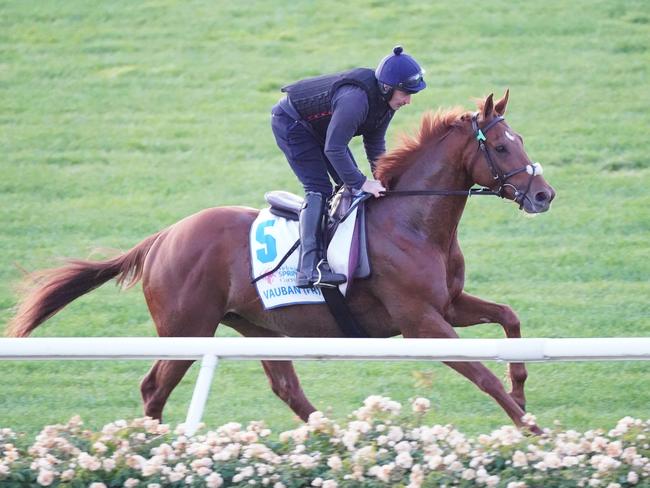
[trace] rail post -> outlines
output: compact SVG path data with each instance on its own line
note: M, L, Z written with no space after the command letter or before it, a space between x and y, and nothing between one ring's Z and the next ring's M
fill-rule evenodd
M215 370L218 364L218 359L216 355L207 354L202 357L199 373L186 419L185 432L187 436L191 436L195 433L202 418Z

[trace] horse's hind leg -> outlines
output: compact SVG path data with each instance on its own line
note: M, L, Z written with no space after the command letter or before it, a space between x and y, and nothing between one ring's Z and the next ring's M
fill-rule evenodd
M446 318L455 327L462 327L485 323L499 323L503 328L507 338L521 338L519 318L510 307L487 301L463 292L453 301ZM524 384L527 378L527 371L524 363L509 363L508 367L512 388L510 395L524 411L526 402L524 390Z
M261 361L273 392L293 410L303 421L307 421L310 414L316 410L306 397L303 391L298 378L291 361ZM247 337L267 337L271 336L275 337L279 336L277 333L267 330L255 325L240 317L227 317L224 319L224 323L230 326L241 334Z
M180 336L199 337L213 337L219 324L222 313L220 307L213 304L209 306L204 305L186 306L181 312L168 310L163 314L160 309L156 309L152 314L158 333L162 337L176 337ZM162 420L162 412L168 398L194 361L190 360L157 360L140 384L145 415Z
M194 361L187 360L183 361L177 360L160 360L155 362L153 366L141 383L141 390L144 406L144 412L146 416L162 420L162 411L167 400L172 391L180 381Z

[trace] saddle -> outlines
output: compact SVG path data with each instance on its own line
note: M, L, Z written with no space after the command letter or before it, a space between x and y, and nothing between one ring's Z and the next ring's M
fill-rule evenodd
M367 245L367 235L365 215L365 201L370 195L365 194L360 197L355 197L348 188L342 187L329 202L329 218L326 233L328 243L334 235L339 224L347 218L353 209L357 208L355 227L350 251L351 259L356 260L353 276L347 278L355 278L362 279L370 276L371 271ZM277 190L265 193L265 200L270 206L270 212L276 216L291 220L298 221L301 208L303 204L303 197L294 194L286 191Z

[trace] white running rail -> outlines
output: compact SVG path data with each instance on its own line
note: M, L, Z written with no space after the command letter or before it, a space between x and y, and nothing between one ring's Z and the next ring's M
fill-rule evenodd
M130 359L202 360L201 367L186 420L186 431L189 436L195 433L203 413L215 369L219 360L227 359L246 360L384 360L484 361L517 362L622 360L650 360L650 337L610 338L572 338L560 339L538 338L513 339L378 339L322 338L198 338L182 337L170 338L122 337L98 338L0 338L0 360L107 359Z

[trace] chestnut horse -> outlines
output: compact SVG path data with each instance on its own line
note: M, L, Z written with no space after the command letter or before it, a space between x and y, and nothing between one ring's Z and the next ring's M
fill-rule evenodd
M258 210L242 207L221 207L202 210L151 236L126 253L105 261L72 260L60 268L41 272L41 284L23 300L7 331L9 335L23 337L73 300L115 277L120 284L132 285L142 278L144 295L159 336L211 337L221 322L247 337L337 337L342 333L325 305L299 305L265 311L251 279L248 234ZM468 195L456 194L449 196L431 195L373 198L366 208L372 276L354 283L347 298L352 313L372 338L384 338L399 335L408 338L457 338L454 328L489 322L501 324L508 338L520 338L520 320L510 307L483 300L464 292L464 262L456 234ZM466 193L475 182L520 205L529 214L547 211L555 194L525 153L522 138L503 121L508 98L508 92L495 104L492 95L480 102L476 115L459 109L424 115L418 135L404 138L401 146L381 157L375 174L391 191L462 190ZM509 369L512 389L510 393L487 367L477 362L445 362L495 399L517 426L522 426L525 404L524 383L528 374L523 363L511 363ZM145 414L159 419L169 395L191 365L193 361L161 360L156 362L140 384ZM274 392L304 421L315 409L303 393L291 361L261 361Z

